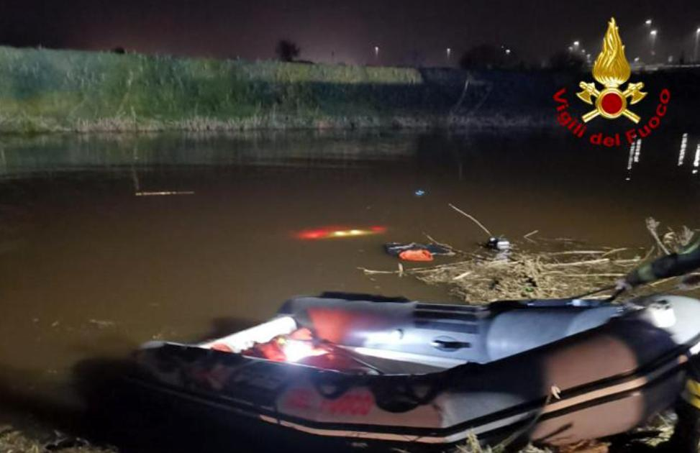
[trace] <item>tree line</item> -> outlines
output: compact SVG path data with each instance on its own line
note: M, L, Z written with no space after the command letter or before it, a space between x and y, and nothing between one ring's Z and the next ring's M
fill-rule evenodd
M533 66L521 58L515 50L501 46L497 46L490 44L482 44L473 47L463 53L459 60L459 65L462 69L473 70L514 69L529 69ZM576 52L563 50L550 56L544 67L555 70L580 70L585 66L586 62L582 54ZM289 39L282 39L276 44L275 53L278 59L284 62L302 62L299 58L302 49L293 41Z

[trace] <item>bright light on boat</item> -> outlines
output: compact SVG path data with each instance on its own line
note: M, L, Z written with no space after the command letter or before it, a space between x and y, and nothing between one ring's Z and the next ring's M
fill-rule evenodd
M367 347L359 347L352 350L355 352L362 355L387 359L426 364L443 368L449 368L460 365L465 363L465 360L446 357L442 357L391 350Z
M203 347L210 348L215 344L225 344L234 352L239 352L247 349L258 343L266 343L276 336L289 334L298 328L296 322L292 317L287 316L277 318L265 323L261 324L226 337L209 342L202 345Z
M292 362L297 362L308 357L323 355L327 353L327 351L322 349L316 348L311 342L286 339L282 344L282 348L287 361Z
M292 340L285 343L283 350L288 361L292 362L296 362L311 355L313 352L313 348L309 344Z
M395 343L399 341L403 338L403 330L399 329L394 330L389 332L375 332L368 335L367 340L367 344L384 344Z

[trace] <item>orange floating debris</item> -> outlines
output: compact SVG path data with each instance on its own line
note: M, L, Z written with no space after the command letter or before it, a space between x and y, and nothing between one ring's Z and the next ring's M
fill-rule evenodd
M430 251L423 249L410 249L399 253L399 259L407 261L421 261L419 262L433 261L433 255Z

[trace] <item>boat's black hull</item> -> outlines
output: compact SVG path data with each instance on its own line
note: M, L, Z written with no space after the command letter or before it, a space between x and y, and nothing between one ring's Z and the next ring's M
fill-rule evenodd
M672 405L682 389L686 372L685 367L676 359L672 359L651 370L617 378L573 392L557 401L553 396L548 404L578 399L578 403L564 404L562 408L543 412L544 402L534 402L513 407L441 432L434 431L433 434L447 437L451 434L481 428L478 438L482 444L495 445L505 441L519 444L533 440L547 444L559 435L559 444L567 438L560 435L575 422L604 418L608 420L606 430L611 431L610 424L617 420L625 425L619 432L630 430L629 413L635 413L635 418L644 419ZM355 438L350 435L320 435L261 420L256 413L216 396L193 393L141 377L131 376L124 381L132 398L136 395L143 410L157 410L167 414L221 427L229 432L231 440L267 446L272 450L286 451L285 446L304 446L311 451L327 451L330 447L374 449L382 451L398 448L411 451L406 441L389 441L373 438ZM412 443L420 451L441 451L451 445L465 443L464 439L460 438L452 442L428 443ZM350 432L358 428L336 424L324 427L327 431L345 429ZM425 435L425 430L404 429L403 434L408 437ZM643 415L636 413L642 406L648 407L650 413ZM513 421L511 418L525 412L533 414ZM249 433L256 433L252 438L244 438ZM620 417L610 417L617 412Z

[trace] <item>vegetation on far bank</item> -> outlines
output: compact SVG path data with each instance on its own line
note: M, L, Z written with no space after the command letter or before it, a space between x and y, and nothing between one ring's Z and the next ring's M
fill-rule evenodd
M478 74L455 69L332 65L301 62L222 60L150 56L133 53L95 52L0 47L0 132L191 130L232 130L310 128L316 129L381 127L416 128L455 126L528 126L554 123L549 110L550 84L497 73L489 75L486 81ZM532 100L546 101L547 115L533 109Z
M508 127L557 126L551 96L563 86L575 91L580 80L588 76L576 71L478 69L385 67L314 64L306 62L255 61L180 58L129 53L93 52L0 47L0 132L52 132L190 130L308 129L389 127L393 128ZM683 114L700 96L696 83L699 72L667 72L644 76L645 88L671 87L671 92L684 95L674 100L671 122L694 123L695 117ZM279 51L287 56L296 53L292 43ZM653 112L655 104L648 101L639 113Z
M273 62L247 62L235 60L194 59L99 52L64 51L0 47L0 131L52 131L184 129L197 130L313 127L317 128L389 125L393 122L430 122L431 118L456 99L454 94L447 96L430 92L418 70L407 68L370 67Z

